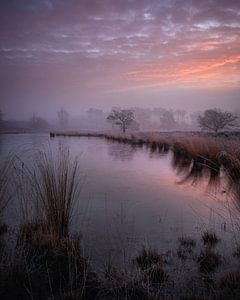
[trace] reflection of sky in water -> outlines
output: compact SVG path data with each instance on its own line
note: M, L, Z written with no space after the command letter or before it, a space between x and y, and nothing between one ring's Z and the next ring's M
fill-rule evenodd
M211 190L206 190L206 184L204 180L199 184L193 186L189 183L179 184L181 176L177 176L171 165L171 154L161 156L153 155L145 148L139 148L95 138L69 138L59 137L50 140L47 135L5 135L1 136L1 157L5 156L9 151L17 151L27 160L31 153L29 149L50 146L53 152L61 145L69 146L72 157L79 156L81 174L85 176L76 211L74 212L73 225L74 230L82 232L85 243L91 249L93 258L99 254L103 256L112 251L116 254L119 250L132 251L144 244L169 250L179 236L188 234L194 237L199 235L205 228L212 228L217 231L221 231L221 223L230 221L227 209L223 209L226 205L226 194L213 194ZM228 233L224 232L226 239L232 238ZM11 218L16 218L19 214L15 212ZM228 246L227 242L224 247Z

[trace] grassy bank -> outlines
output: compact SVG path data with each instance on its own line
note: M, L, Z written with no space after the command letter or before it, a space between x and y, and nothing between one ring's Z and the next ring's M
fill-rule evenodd
M166 150L178 150L185 151L193 157L200 156L215 159L221 151L226 151L228 154L239 155L236 150L239 152L240 142L240 132L223 132L216 135L211 133L197 132L144 132L134 133L118 134L110 132L103 133L99 132L50 132L50 137L60 136L67 137L93 137L104 138L108 140L116 141L133 145L145 145L159 151Z
M162 154L172 152L172 166L180 173L185 174L185 180L192 180L192 182L196 182L208 173L208 177L209 185L213 185L219 178L222 170L227 176L229 192L233 193L237 206L240 198L240 132L223 132L217 135L201 132L181 132L143 133L124 134L102 133L92 132L94 133L80 132L67 132L63 133L59 132L51 132L50 135L53 139L56 136L75 137L102 138L114 142L128 144L134 147L146 147L152 152Z

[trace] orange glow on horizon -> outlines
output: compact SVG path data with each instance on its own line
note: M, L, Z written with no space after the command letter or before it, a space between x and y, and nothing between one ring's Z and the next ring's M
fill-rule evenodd
M168 85L171 84L176 85L180 84L188 86L189 85L197 86L205 84L209 87L220 87L223 85L226 87L230 87L239 86L240 78L240 69L238 65L240 62L240 55L236 55L234 56L228 57L221 59L200 59L202 60L193 59L189 61L164 64L151 64L145 65L140 68L127 73L127 79L133 82L137 82L144 86Z

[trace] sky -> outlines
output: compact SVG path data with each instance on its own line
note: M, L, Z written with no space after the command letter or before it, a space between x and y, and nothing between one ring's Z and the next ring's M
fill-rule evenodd
M60 107L64 107L73 115L78 115L91 106L109 111L112 106L129 107L172 107L189 111L217 107L234 110L240 106L240 0L234 0L81 0L0 0L0 107L7 117L27 118L33 112L46 117L54 116Z

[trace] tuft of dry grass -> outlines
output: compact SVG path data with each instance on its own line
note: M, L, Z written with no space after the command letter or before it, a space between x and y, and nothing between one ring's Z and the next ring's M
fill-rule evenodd
M204 249L206 250L201 251L197 259L198 262L200 267L200 271L204 273L211 273L215 271L220 265L222 262L222 257L219 253L215 252L208 248Z
M10 179L12 174L13 168L12 170L14 158L14 156L10 154L9 155L0 165L0 257L4 251L5 245L3 239L4 235L8 232L8 225L4 223L3 219L5 210L11 199L13 188L10 189Z
M1 282L0 295L1 299L37 299L41 300L46 299L62 299L63 295L67 299L93 299L96 295L98 291L98 282L96 274L92 271L87 260L82 256L79 237L63 237L56 239L55 235L50 235L47 230L46 226L39 221L35 220L34 222L29 222L21 226L17 238L17 242L12 259L9 264L1 264L1 273L0 271Z
M220 240L216 235L214 232L210 232L206 231L202 234L202 241L204 245L211 247L215 247L220 241Z
M220 280L219 285L220 289L227 289L233 292L237 290L239 293L240 296L240 273L239 271L235 271L233 272L229 272L225 274L224 275Z
M57 237L66 237L69 233L69 227L78 190L79 184L77 180L78 162L75 158L74 162L70 158L69 150L65 149L59 149L56 159L51 152L40 151L35 159L35 165L34 163L35 172L31 178L32 187L35 194L39 217L41 219L45 222L49 232Z
M179 239L178 237L179 246L177 250L177 255L180 259L185 260L188 258L192 258L193 250L193 249L196 245L196 241L189 237L180 237Z
M156 264L158 265L153 265L152 267L145 271L144 276L145 280L151 284L152 285L159 285L169 280L169 276L165 270L164 270L162 265L160 265Z
M240 259L240 246L237 246L236 250L233 252L233 256L239 259Z
M185 247L186 248L192 248L196 246L196 244L195 240L189 237L181 237L179 238L178 239L178 240L181 246Z
M10 154L4 161L0 166L0 218L2 218L4 213L4 211L8 204L11 198L11 196L8 186L9 188L10 178L13 170L12 169L12 168L14 160L14 156Z
M162 266L164 262L163 256L160 254L154 249L149 249L143 248L139 253L139 254L133 261L140 269L145 270L155 265L157 265Z

